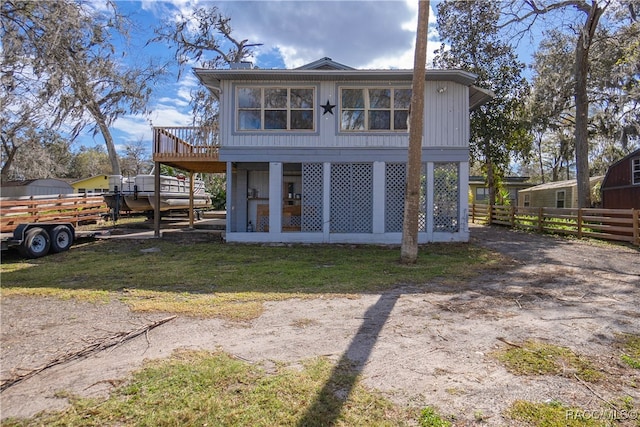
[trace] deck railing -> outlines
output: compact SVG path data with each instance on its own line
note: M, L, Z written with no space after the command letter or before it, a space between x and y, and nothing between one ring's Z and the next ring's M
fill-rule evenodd
M627 242L640 246L640 209L584 209L533 207L526 207L473 204L469 209L471 222L478 223L503 225L532 231L574 235L579 238L586 237Z
M219 134L215 129L203 127L153 127L154 139L154 156L159 155L176 155L182 157L209 157L215 160L218 156L219 142Z

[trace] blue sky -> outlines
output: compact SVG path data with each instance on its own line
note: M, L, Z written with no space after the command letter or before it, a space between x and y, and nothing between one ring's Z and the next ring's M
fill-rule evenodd
M315 1L308 0L266 1L229 1L176 0L168 1L142 0L140 1L116 1L120 10L128 15L134 25L131 40L122 46L126 54L123 60L142 65L151 58L162 63L173 60L173 53L163 44L145 44L153 35L153 28L166 19L173 19L181 14L188 14L196 7L205 7L215 4L225 16L230 17L234 36L263 45L256 48L253 61L259 68L293 68L326 57L353 67L367 69L412 68L417 20L417 0ZM191 122L189 103L191 90L197 87L198 83L190 68L186 67L178 80L178 69L174 66L168 68L167 77L155 87L149 108L153 112L148 116L122 116L111 127L118 150L122 150L126 144L142 140L148 147L147 155L151 155L151 126L189 126ZM431 1L428 61L432 58L433 52L440 44L435 27L436 17L434 12L437 1ZM104 144L101 136L87 134L76 141L76 147Z

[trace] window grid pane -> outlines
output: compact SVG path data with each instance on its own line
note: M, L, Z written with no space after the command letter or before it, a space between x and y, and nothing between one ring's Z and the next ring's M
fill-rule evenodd
M298 130L313 131L315 127L314 103L315 99L315 88L268 88L240 87L237 91L237 130Z
M388 88L369 88L363 89L341 88L341 131L348 131L406 131L408 128L407 124L409 107L411 95L411 89L405 88L398 89Z

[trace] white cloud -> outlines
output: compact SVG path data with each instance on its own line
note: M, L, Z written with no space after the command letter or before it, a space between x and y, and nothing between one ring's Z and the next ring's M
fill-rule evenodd
M261 50L271 51L277 47L282 55L287 68L293 68L327 56L337 61L356 68L362 68L373 64L390 66L400 61L413 46L415 39L416 5L408 1L270 1L258 2L241 1L220 3L220 10L230 17L234 34L253 43L263 43Z

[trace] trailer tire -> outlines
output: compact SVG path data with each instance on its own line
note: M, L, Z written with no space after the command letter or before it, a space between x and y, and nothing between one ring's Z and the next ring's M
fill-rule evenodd
M53 253L58 253L69 250L69 249L73 243L73 232L68 226L64 225L59 225L54 228L51 232L51 240L50 251Z
M18 248L21 255L28 258L36 258L44 256L48 253L50 246L50 237L45 229L39 227L29 228L25 234L25 238Z

